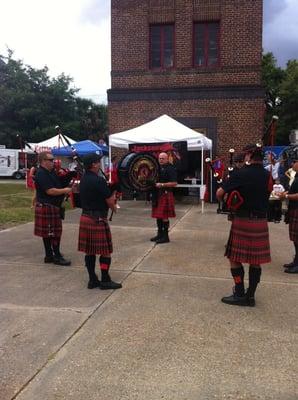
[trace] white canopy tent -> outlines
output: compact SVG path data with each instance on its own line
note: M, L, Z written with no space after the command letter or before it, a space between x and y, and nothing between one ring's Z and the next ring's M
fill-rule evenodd
M30 147L35 151L38 152L45 151L56 148L67 146L67 144L63 138L59 134L57 135L44 141L37 143L29 143ZM72 144L77 142L67 136L64 135L69 141ZM30 150L29 146L25 146L25 149L30 151Z
M203 197L205 188L203 184L203 179L204 175L203 168L204 164L203 155L203 150L212 150L212 141L202 134L191 129L167 115L162 115L154 120L132 129L118 133L109 136L109 153L111 159L111 147L125 148L128 149L130 144L137 143L159 143L168 142L187 141L187 145L188 151L196 151L201 150L201 176L200 195L202 202L202 213L203 211Z
M188 151L205 150L211 150L212 146L212 141L202 134L191 129L167 115L162 115L156 119L140 126L129 130L114 134L109 136L109 142L110 146L122 148L128 148L129 144L138 143L155 143L168 142L187 141Z

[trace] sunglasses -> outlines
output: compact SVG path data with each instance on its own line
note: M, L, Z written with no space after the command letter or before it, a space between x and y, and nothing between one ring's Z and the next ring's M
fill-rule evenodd
M43 160L54 162L54 158L47 158Z

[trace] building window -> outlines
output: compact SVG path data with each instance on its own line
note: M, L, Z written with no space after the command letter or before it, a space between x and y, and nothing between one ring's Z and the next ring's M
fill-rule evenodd
M194 66L201 67L208 67L217 66L219 63L219 33L220 31L219 26L219 22L206 22L202 23L194 23Z
M166 69L174 67L174 24L168 25L154 25L150 26L150 69Z

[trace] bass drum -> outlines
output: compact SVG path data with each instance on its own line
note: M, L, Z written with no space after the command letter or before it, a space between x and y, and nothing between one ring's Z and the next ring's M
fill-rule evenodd
M142 192L147 192L151 190L154 186L155 182L158 182L159 176L159 167L158 160L153 156L149 154L139 153L129 153L122 158L118 165L118 176L120 181L122 185L128 189L137 191Z

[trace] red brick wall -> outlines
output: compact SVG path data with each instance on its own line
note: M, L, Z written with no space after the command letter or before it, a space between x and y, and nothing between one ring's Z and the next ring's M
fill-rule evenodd
M161 1L145 0L141 1L125 0L112 0L112 88L162 87L222 85L260 84L260 71L262 47L262 0L178 0ZM193 68L192 45L193 21L220 19L221 32L220 45L221 63L220 68L203 70ZM176 39L175 48L175 69L170 72L153 72L148 69L149 61L149 23L175 22L175 35ZM149 8L151 2L155 7Z
M127 89L162 89L171 88L175 91L184 88L198 88L227 87L231 89L235 86L250 87L259 87L261 83L260 73L261 69L262 37L262 0L111 0L112 10L112 92ZM259 96L248 98L244 95L242 99L231 98L227 99L219 98L207 100L149 100L135 101L131 100L109 101L108 108L110 134L135 127L165 113L173 117L211 117L217 119L217 138L218 152L224 153L231 147L240 148L242 144L260 139L263 126L263 99ZM213 20L220 21L221 32L220 39L220 66L214 69L197 69L192 67L192 37L194 21L210 21ZM149 27L150 23L175 23L175 68L170 71L149 71Z
M189 100L180 102L174 101L144 102L129 102L121 105L117 102L109 104L110 133L114 133L133 128L157 117L163 114L167 114L174 118L197 117L215 117L217 120L217 138L218 152L228 156L228 151L231 147L238 151L247 143L253 143L257 140L261 140L261 134L263 126L262 117L263 104L262 100L208 100L204 101Z

